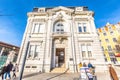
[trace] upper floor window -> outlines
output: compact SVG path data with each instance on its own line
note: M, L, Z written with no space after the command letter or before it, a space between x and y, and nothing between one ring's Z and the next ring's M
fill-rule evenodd
M114 34L112 30L110 33L112 36Z
M84 32L86 32L86 26L83 27Z
M108 51L112 51L112 50L111 46L108 46Z
M87 32L87 28L86 23L78 23L78 31L81 32Z
M56 23L54 28L54 32L61 33L65 32L64 31L64 26L62 22L57 22L59 23Z
M113 42L117 42L117 39L115 38L113 38Z
M108 34L104 33L102 34L105 36Z
M79 28L79 32L82 32L82 28L80 26Z
M86 23L83 23L83 31L86 32L87 32L86 27Z
M28 58L33 58L38 57L38 55L40 52L40 45L30 45L29 49Z
M107 39L104 40L107 42L109 42L109 40Z
M40 25L42 24L36 23L35 23L32 30L32 33L40 33Z

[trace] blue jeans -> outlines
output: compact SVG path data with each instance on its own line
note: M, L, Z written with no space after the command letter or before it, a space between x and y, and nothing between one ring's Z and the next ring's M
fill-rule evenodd
M8 75L9 80L11 77L10 72L6 72L5 74L4 72L4 79L2 80L6 80L6 79Z

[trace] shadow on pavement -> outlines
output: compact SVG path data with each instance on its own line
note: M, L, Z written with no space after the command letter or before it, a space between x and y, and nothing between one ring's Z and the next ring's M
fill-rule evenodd
M28 77L32 77L40 74L44 74L40 72L36 72L38 73L33 73L23 76L22 80L23 79L28 78ZM16 77L16 78L12 80L18 80L20 78Z

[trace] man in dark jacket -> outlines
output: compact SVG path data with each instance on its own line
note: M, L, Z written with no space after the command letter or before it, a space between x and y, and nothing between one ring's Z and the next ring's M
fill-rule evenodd
M5 72L6 74L6 66L3 66L0 74L2 76L2 80L3 80L4 74Z
M7 74L5 76L5 80L7 77L8 74L8 78L11 79L10 71L12 71L13 65L11 62L7 65L6 70Z

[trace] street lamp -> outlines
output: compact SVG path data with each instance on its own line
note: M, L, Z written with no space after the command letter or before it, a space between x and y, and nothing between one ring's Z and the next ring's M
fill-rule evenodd
M27 45L25 53L23 60L22 66L20 72L19 79L17 80L22 80L23 73L26 60L27 56L27 54L30 42L28 38L28 40ZM30 39L30 36L29 37Z

